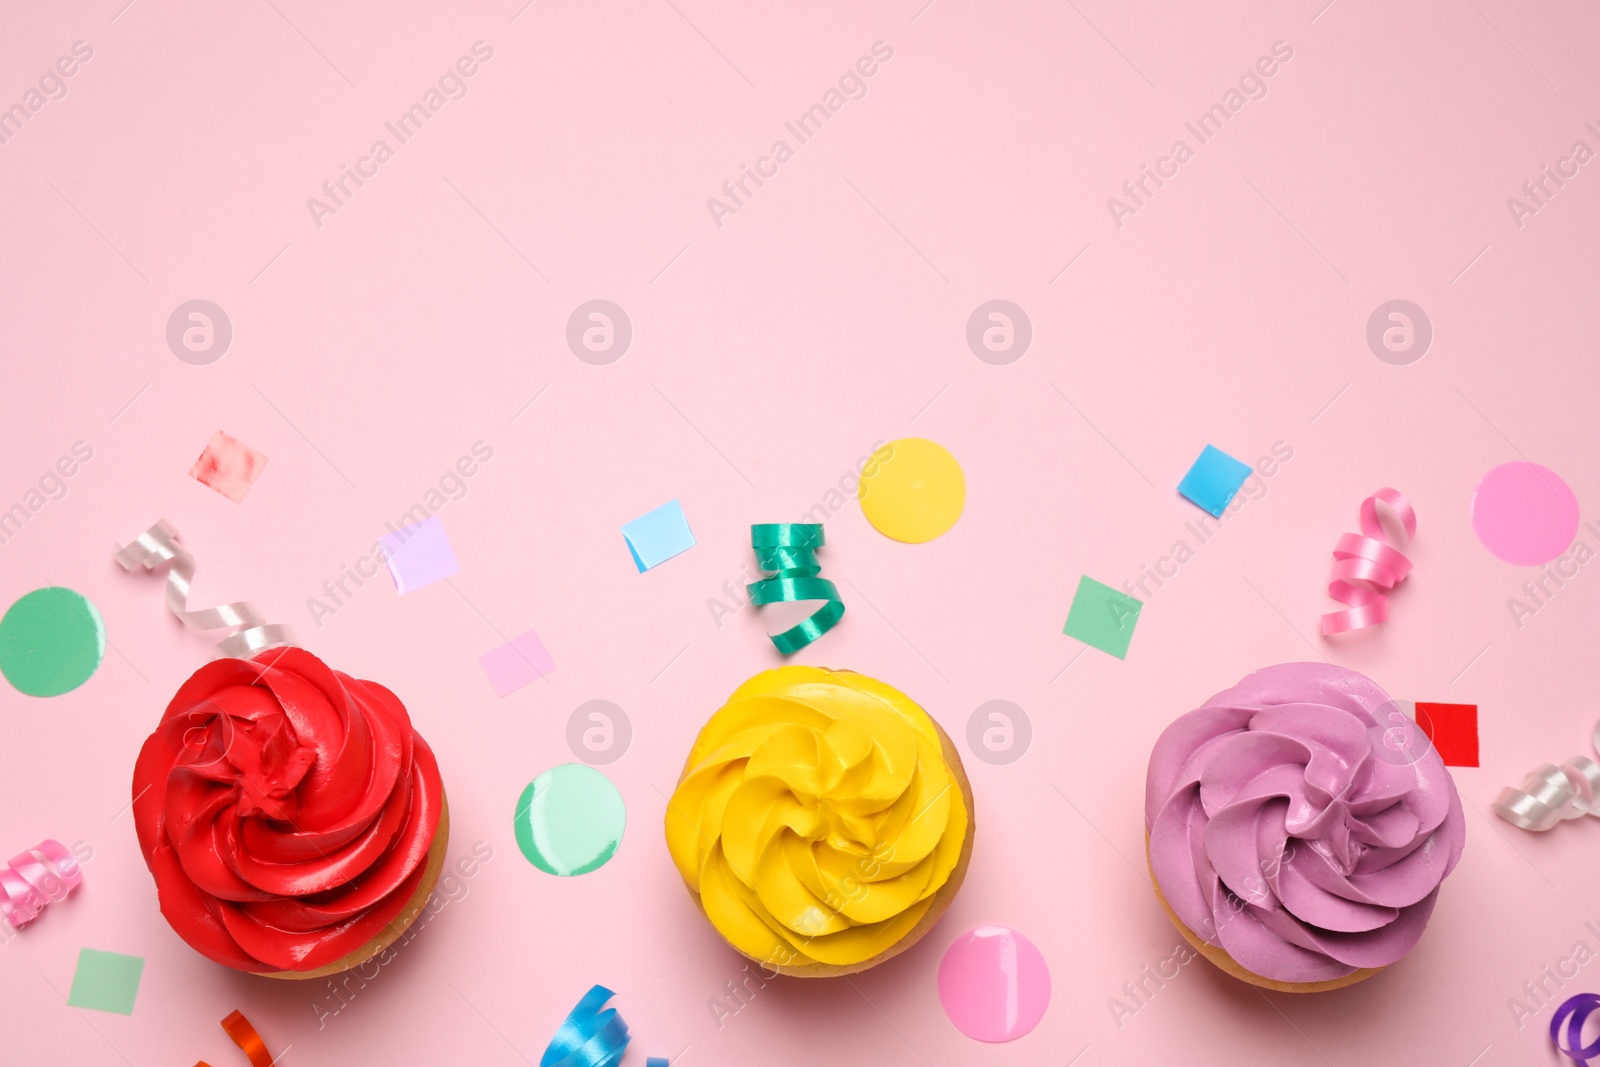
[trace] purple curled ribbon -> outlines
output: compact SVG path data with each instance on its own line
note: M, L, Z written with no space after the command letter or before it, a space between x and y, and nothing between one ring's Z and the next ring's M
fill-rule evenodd
M627 1025L614 1008L601 1008L616 994L598 983L589 990L567 1016L541 1057L540 1067L617 1067L630 1040Z
M1559 1052L1570 1058L1581 1067L1588 1067L1589 1061L1600 1056L1600 1038L1588 1045L1581 1044L1583 1030L1588 1019L1600 1006L1600 995L1592 993L1581 993L1566 1000L1556 1011L1551 1022L1551 1038ZM1561 1031L1564 1023L1566 1030L1566 1043L1562 1042Z

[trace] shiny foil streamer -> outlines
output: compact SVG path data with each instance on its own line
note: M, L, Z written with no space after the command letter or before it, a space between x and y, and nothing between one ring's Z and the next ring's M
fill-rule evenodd
M1333 552L1335 560L1328 592L1332 598L1346 605L1347 609L1322 615L1322 634L1328 636L1386 622L1388 594L1411 572L1412 562L1396 546L1389 544L1378 517L1377 503L1389 505L1399 519L1405 532L1405 544L1409 545L1416 533L1416 514L1408 499L1397 490L1385 486L1363 501L1360 511L1361 534L1349 533L1342 535Z
M1537 832L1548 831L1563 821L1587 815L1600 815L1600 765L1587 757L1575 755L1559 767L1546 763L1528 772L1520 788L1505 787L1491 807L1505 821L1522 829ZM1592 741L1600 750L1600 723L1596 723Z
M602 1008L615 994L604 986L594 985L582 998L569 1014L543 1053L538 1067L617 1067L630 1040L627 1025L614 1008Z
M1582 1044L1582 1035L1585 1025L1592 1014L1600 1009L1600 996L1592 993L1582 993L1568 999L1556 1011L1552 1018L1550 1030L1552 1040L1558 1051L1571 1059L1581 1067L1587 1067L1591 1060L1600 1058L1600 1039L1587 1045ZM1565 1043L1561 1037L1565 1027Z
M296 644L289 626L268 623L252 602L237 601L206 609L188 610L187 603L196 568L194 556L179 544L179 533L165 520L160 520L130 545L116 547L112 556L124 570L131 571L141 567L153 571L170 561L171 565L167 575L166 602L170 611L188 627L202 631L226 628L232 631L214 646L213 657L249 659L265 649Z
M231 1039L243 1050L253 1067L273 1067L274 1059L267 1050L264 1042L248 1019L236 1009L221 1021L221 1026ZM198 1061L195 1067L210 1067L205 1061Z
M833 582L819 577L820 569L815 553L825 542L823 526L819 524L757 524L751 526L751 539L758 566L763 571L775 572L772 576L748 585L747 590L754 605L802 601L825 601L812 615L798 624L769 638L782 654L788 655L812 643L833 628L843 616L845 607Z
M8 866L0 868L0 914L11 926L19 928L35 919L48 903L64 898L83 881L81 868L70 852L56 840L46 840L10 859Z

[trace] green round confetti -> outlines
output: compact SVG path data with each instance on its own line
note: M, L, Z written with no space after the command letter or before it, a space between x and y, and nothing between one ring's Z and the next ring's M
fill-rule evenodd
M0 619L0 671L15 688L26 695L45 697L61 695L79 687L91 677L102 661L106 643L103 619L93 603L76 591L63 587L48 587L35 590L18 599Z
M604 865L616 853L625 829L626 813L622 797L608 777L586 764L568 763L549 769L530 782L519 798L514 820L515 837L524 856L541 871L560 876L574 876L589 873Z

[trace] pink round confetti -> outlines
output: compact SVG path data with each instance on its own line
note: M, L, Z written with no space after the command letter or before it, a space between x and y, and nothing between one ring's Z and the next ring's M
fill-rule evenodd
M1579 508L1575 495L1562 479L1546 467L1526 461L1502 464L1489 471L1475 487L1471 505L1472 526L1481 543L1500 560L1519 565L1541 565L1560 556L1571 545L1579 523Z
M946 951L938 971L938 989L942 1007L954 1025L970 1038L987 1042L1007 1042L1029 1033L1041 1021L1050 1000L1051 984L1048 966L1040 950L1022 933L1004 926L981 926L958 938Z

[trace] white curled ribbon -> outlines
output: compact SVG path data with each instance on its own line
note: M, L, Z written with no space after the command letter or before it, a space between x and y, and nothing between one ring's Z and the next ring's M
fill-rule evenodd
M1559 767L1544 763L1528 773L1520 788L1505 787L1491 807L1502 819L1522 829L1537 832L1548 831L1563 821L1587 815L1600 816L1600 764L1584 756L1574 756ZM1597 723L1593 738L1596 748L1600 750L1600 723Z
M162 519L129 545L115 547L113 557L124 570L131 571L141 567L153 571L170 561L171 565L167 575L166 604L170 611L188 627L202 631L226 628L232 631L214 646L213 658L249 658L266 649L295 644L291 629L284 624L269 624L253 604L246 601L237 601L209 608L189 610L187 604L195 569L194 556L178 543L179 532Z

